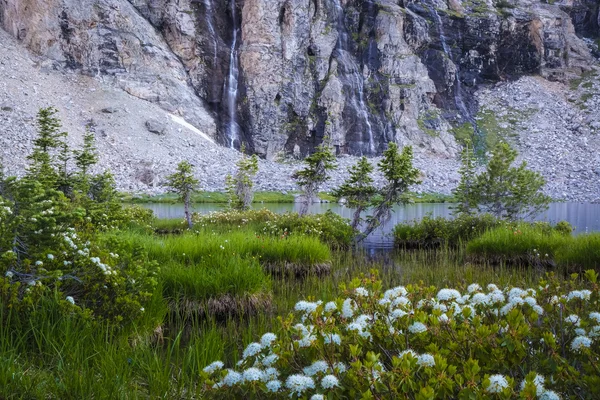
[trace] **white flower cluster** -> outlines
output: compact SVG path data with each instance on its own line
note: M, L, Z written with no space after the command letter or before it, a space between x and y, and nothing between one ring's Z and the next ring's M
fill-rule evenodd
M484 319L500 326L492 334L500 336L511 334L506 316L519 310L528 323L540 324L545 311L554 312L560 307L560 318L571 334L570 350L574 353L584 352L595 344L595 338L600 337L600 312L588 312L589 319L575 314L561 314L570 301L590 301L592 293L586 290L573 291L554 302L544 302L545 309L538 303L538 299L547 299L541 295L548 287L536 289L509 288L501 289L493 284L483 287L478 284L470 284L466 294L451 288L440 289L434 297L419 299L420 292L412 292L401 286L385 291L382 296L373 299L374 293L363 287L354 288L346 299L326 303L301 301L294 306L302 321L291 328L292 343L284 350L273 333L264 334L258 342L249 344L243 352L243 359L239 365L247 369L237 372L229 369L216 388L261 381L267 391L291 397L295 396L317 400L328 397L328 391L343 386L345 374L349 367L336 357L346 352L338 348L359 343L369 347L383 339L403 347L389 350L400 358L411 356L419 372L436 366L444 357L435 354L415 352L405 346L424 341L429 342L440 329L440 323L447 324L441 330L453 329L456 325L480 323ZM278 352L291 350L309 358L298 357L307 364L293 365L290 375L281 377L276 367L280 359ZM546 389L544 376L533 373L521 382L521 391L528 385L534 384L538 398L552 400L560 398L556 392ZM499 373L488 377L489 384L480 389L491 395L519 389L511 387L513 379ZM388 372L381 361L375 361L369 373L375 381ZM211 374L222 370L224 364L217 362L206 367L204 372ZM581 303L574 302L573 306L580 310ZM310 358L319 353L323 359Z

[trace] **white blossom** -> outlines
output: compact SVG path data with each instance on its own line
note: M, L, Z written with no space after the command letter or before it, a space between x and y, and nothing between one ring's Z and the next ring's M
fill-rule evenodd
M417 365L423 366L426 367L431 367L435 366L435 362L434 357L430 354L425 354L419 355L417 358Z
M503 391L505 389L509 387L509 386L508 382L504 376L500 374L496 374L489 377L490 382L486 390L489 393L499 393Z
M246 348L243 353L243 359L254 356L260 353L262 349L262 346L258 343L250 343Z
M286 387L293 393L297 394L299 397L302 393L308 389L315 389L315 384L313 379L304 375L295 374L288 377L286 381Z
M573 339L573 340L570 347L572 351L578 352L584 349L584 348L588 348L592 345L592 341L589 337L585 336L578 336Z
M552 391L544 391L539 398L539 400L560 400L560 397L556 392Z
M252 382L261 381L263 377L263 374L261 370L257 368L252 367L247 369L243 372L242 377L243 381L248 382Z
M422 333L426 331L427 331L427 329L426 325L420 322L414 322L413 324L408 327L408 329L411 333L416 334Z
M265 333L261 338L260 343L263 348L266 348L271 347L272 343L277 339L277 336L273 333Z
M473 293L479 291L483 290L482 289L480 285L476 283L472 283L474 284L469 285L467 289L468 293Z
M325 389L331 389L339 385L339 382L337 378L333 375L326 375L321 381L321 386Z
M266 385L268 391L273 393L278 392L281 388L281 382L278 380L271 380L273 381L269 381Z
M313 376L319 373L324 373L328 371L329 368L328 363L322 360L318 360L320 361L316 361L311 365L303 369L304 374L308 376Z
M437 295L437 300L440 301L449 301L455 299L461 299L461 293L457 291L458 290L445 288L440 290Z

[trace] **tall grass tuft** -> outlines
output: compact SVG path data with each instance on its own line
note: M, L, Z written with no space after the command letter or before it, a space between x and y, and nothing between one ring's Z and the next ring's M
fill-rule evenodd
M501 227L486 232L479 237L472 240L466 246L467 255L473 260L500 263L518 264L549 267L555 265L554 260L556 252L567 242L572 240L571 236L566 236L554 230L541 229L530 224L520 224L515 226Z

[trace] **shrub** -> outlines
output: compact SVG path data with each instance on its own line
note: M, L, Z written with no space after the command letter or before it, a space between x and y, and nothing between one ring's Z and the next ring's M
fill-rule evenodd
M202 373L207 398L290 398L294 399L387 398L486 398L547 398L574 397L591 399L600 397L600 377L597 373L597 361L600 354L600 296L595 272L587 271L588 282L584 283L576 278L562 285L551 275L533 288L523 289L516 287L500 289L493 284L484 289L474 284L463 290L410 285L383 291L380 283L372 277L354 281L343 297L329 303L302 301L296 304L294 313L280 320L280 330L275 333L266 333L244 350L242 359L235 369L225 369L222 362L213 362Z
M571 240L571 237L566 237L546 224L523 224L512 225L495 228L484 233L479 237L472 240L467 244L467 253L470 258L475 260L496 263L505 262L503 263L543 266L554 266L554 256L566 242Z
M209 227L215 230L246 229L252 229L263 234L279 237L283 235L302 235L315 236L332 247L343 248L350 246L353 240L355 232L346 219L328 210L325 214L309 215L300 216L296 213L290 213L278 214L265 209L244 211L230 210L202 215L194 214L194 221L200 229Z
M433 218L429 216L425 216L421 221L410 224L400 224L396 225L393 232L396 245L407 248L433 248L441 246L449 246L454 247L463 244L489 230L502 224L503 222L487 214L476 216L462 214L455 219L449 219L442 217Z

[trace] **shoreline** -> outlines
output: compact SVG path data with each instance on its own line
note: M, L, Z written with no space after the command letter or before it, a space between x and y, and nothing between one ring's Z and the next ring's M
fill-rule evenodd
M168 193L153 195L138 193L119 193L120 201L125 204L176 204L180 203L177 195ZM302 192L296 191L289 192L285 191L256 191L254 197L253 204L291 204L296 202L296 197ZM226 192L216 191L200 191L192 194L192 203L197 204L209 203L218 204L224 204L228 203L228 198ZM439 193L420 193L410 192L410 203L449 203L453 202L453 196ZM319 197L322 203L333 203L337 201L329 192L320 192Z

